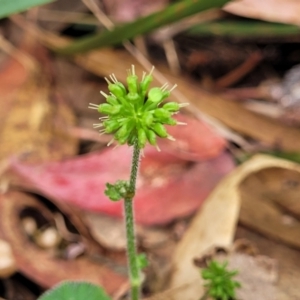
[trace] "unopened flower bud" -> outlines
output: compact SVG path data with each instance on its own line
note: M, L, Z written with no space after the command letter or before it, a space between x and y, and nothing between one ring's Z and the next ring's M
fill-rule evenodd
M139 128L138 131L138 145L140 149L144 148L146 144L147 140L147 138L145 130L143 128Z
M169 102L163 105L163 107L164 109L169 111L170 112L175 112L179 111L180 107L178 103L174 102Z
M98 108L98 110L101 114L102 113L110 115L114 115L119 113L122 107L120 106L122 105L113 105L106 103L102 104L100 104Z
M150 144L154 146L156 145L156 136L155 132L150 129L146 131L147 139Z
M119 84L114 83L110 83L108 86L109 91L118 98L121 97L127 96L126 95L126 90L124 86Z
M156 123L152 125L151 128L159 137L165 138L169 135L168 134L164 126L160 123Z

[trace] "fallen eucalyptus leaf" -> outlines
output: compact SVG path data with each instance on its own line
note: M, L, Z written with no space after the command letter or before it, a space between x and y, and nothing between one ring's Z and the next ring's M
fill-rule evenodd
M158 152L153 147L145 148L145 157L141 160L140 175L137 182L137 191L135 202L136 222L143 224L165 224L176 218L187 216L194 212L203 202L210 192L224 175L233 169L234 164L229 154L223 153L216 158L199 163L187 161L165 152ZM131 149L125 146L114 149L107 149L101 152L78 157L64 162L54 162L37 165L25 164L17 160L12 161L11 168L20 178L20 185L27 181L32 189L36 190L54 200L67 202L89 211L98 212L120 217L123 215L123 203L110 201L104 193L106 183L118 180L126 180L129 176L131 153Z
M234 237L236 224L239 216L239 211L241 207L240 217L240 221L248 226L254 228L263 234L286 242L290 245L298 247L299 242L296 236L299 232L299 229L294 229L293 226L299 227L298 223L290 227L285 225L282 221L282 213L272 205L268 206L268 202L258 201L251 194L255 195L256 191L263 190L263 186L266 186L266 181L258 187L252 184L247 190L245 189L247 181L253 176L257 176L256 184L261 180L261 172L265 170L271 171L281 169L286 174L291 174L287 178L287 182L290 182L289 177L295 178L294 173L300 178L300 166L288 161L271 157L264 155L258 155L248 161L236 169L221 181L205 202L176 248L173 259L173 267L174 271L171 276L170 287L172 289L186 284L190 286L185 289L181 289L172 299L177 300L181 299L192 300L198 300L203 293L202 282L200 278L198 269L192 264L193 258L202 256L209 249L213 247L218 246L226 248L230 247ZM248 208L253 200L252 208L250 212ZM285 205L284 197L280 205ZM300 211L298 204L297 206L296 213ZM245 195L248 195L245 202ZM298 183L294 186L298 188ZM244 192L240 189L244 188ZM271 182L268 185L272 186ZM270 223L266 222L267 219Z

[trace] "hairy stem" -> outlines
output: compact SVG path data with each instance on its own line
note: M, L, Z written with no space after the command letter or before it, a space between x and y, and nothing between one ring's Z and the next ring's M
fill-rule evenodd
M136 242L135 235L134 221L133 202L133 198L135 194L136 188L136 183L139 164L140 154L140 150L138 146L138 139L136 139L134 145L132 161L131 171L129 184L128 195L124 200L125 218L126 231L127 241L127 252L129 269L129 273L131 284L131 300L139 300L141 282L140 273L137 260Z

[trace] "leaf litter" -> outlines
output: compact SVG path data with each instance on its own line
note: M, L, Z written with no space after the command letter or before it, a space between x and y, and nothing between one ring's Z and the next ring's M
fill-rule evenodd
M150 192L142 196L160 198L162 187L170 180L175 182L186 174L188 183L192 182L196 185L202 182L210 188L203 195L195 188L190 198L200 195L195 202L184 203L184 197L179 197L178 189L166 205L167 216L158 213L144 222L148 225L171 223L176 224L176 219L197 212L192 223L184 228L183 237L177 246L174 242L166 246L166 235L157 227L167 251L154 244L152 253L157 259L175 252L171 262L171 266L163 276L171 276L169 291L151 297L151 299L194 299L195 294L199 299L199 270L192 264L194 259L202 256L207 249L216 245L230 248L233 242L238 218L240 223L249 230L253 230L266 238L260 240L251 232L248 236L258 242L259 246L266 245L264 249L267 255L271 255L286 267L281 270L279 282L271 276L275 282L279 299L289 299L300 296L287 282L294 282L288 271L288 264L282 263L287 261L294 266L293 273L297 278L297 261L292 257L297 257L297 251L293 249L294 256L279 255L274 248L284 249L281 253L289 253L285 245L297 249L298 207L297 200L298 174L298 166L285 161L273 160L267 157L256 158L244 164L222 180L220 184L215 188L216 183L233 168L233 163L228 153L224 154L225 141L217 135L212 139L208 138L202 146L194 132L185 131L178 134L179 147L172 145L161 145L166 148L163 155L146 151L144 165L141 169L143 176L139 183L141 187L149 187ZM197 116L203 112L214 117L241 135L255 139L272 147L279 147L284 150L295 151L299 149L298 141L299 129L290 127L249 111L242 104L230 102L225 98L203 90L196 84L170 74L162 66L161 69L170 82L177 82L181 87L180 92L194 104L192 111ZM67 189L57 192L57 186L67 185L73 180L72 175L79 180L83 178L71 172L82 170L89 176L94 176L96 168L105 166L105 160L101 161L101 152L104 157L129 156L129 152L116 150L108 150L60 162L49 162L49 158L42 159L43 164L29 164L16 157L9 160L13 173L18 174L18 186L44 195L70 216L74 214L62 200L71 199L68 203L79 205L86 196L76 197L75 193L69 195ZM124 69L124 61L128 62L132 59L121 51L101 50L85 55L75 57L76 61L86 69L100 75ZM30 277L39 282L38 276L43 280L44 276L39 267L27 257L28 264L22 264L22 253L15 249L22 269ZM203 171L207 175L212 168L216 168L217 179L205 181L208 175L198 178L199 181L192 179ZM112 242L108 237L110 233L97 238L99 244L110 251ZM14 196L23 204L24 195L7 194L6 205ZM112 215L120 217L121 211L115 207L107 208ZM167 208L173 207L178 198L183 201L177 212ZM151 208L150 203L143 213L143 205L137 206L145 216ZM145 226L141 224L141 237L145 239L149 233L145 233ZM186 283L178 277L179 271L191 281ZM34 124L38 124L44 115L36 108L38 119ZM87 220L81 228L97 226ZM126 173L129 167L122 163L120 171ZM207 132L195 122L190 121L201 132ZM90 164L88 173L83 166L88 160ZM11 211L15 211L18 206L13 200ZM93 188L101 193L103 187L98 187L94 184ZM239 227L237 231L247 235L245 229ZM113 294L118 290L114 287L107 287ZM101 221L104 226L115 219ZM70 265L72 269L78 263L75 259ZM52 259L53 265L58 268L57 259ZM122 242L116 249L122 252ZM262 289L256 281L255 285L259 287L258 296ZM45 177L45 184L37 179ZM275 240L273 246L266 239ZM266 222L266 216L271 216L270 222ZM50 160L61 158L53 155ZM25 203L36 203L26 199ZM91 205L90 210L94 210L96 206ZM45 282L40 282L41 286L45 286ZM248 1L241 1L241 6ZM52 42L57 41L52 35ZM50 284L62 277L57 277ZM255 18L260 15L256 11ZM20 241L25 244L24 237ZM247 299L248 291L243 299ZM12 232L8 229L7 236ZM204 151L198 153L199 148ZM95 162L95 169L91 168ZM84 190L91 190L89 186ZM29 252L34 256L36 252ZM83 221L86 216L82 215Z

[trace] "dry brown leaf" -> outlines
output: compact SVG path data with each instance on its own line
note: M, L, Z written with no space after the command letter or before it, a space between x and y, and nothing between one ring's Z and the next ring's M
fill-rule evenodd
M241 201L240 222L247 227L268 237L295 248L300 249L299 233L300 231L300 220L299 222L300 212L299 194L300 186L300 166L294 163L277 159L273 159L273 165L263 168L254 172L246 178L239 186Z
M25 209L34 209L39 211L47 219L51 217L52 213L42 204L35 198L24 193L16 192L10 192L0 196L0 229L6 241L10 243L17 265L21 272L34 280L43 287L50 287L58 283L63 280L83 280L95 283L101 285L110 294L115 293L121 285L127 282L127 278L110 268L104 263L98 263L85 256L79 258L74 260L68 260L60 258L52 252L40 249L30 240L25 233L21 223L20 216L21 212Z
M27 69L18 62L11 58L2 69L0 76L0 92L5 106L1 111L1 131L0 129L1 142L0 159L5 159L13 155L23 155L23 158L30 161L39 161L55 160L74 155L77 150L77 143L76 139L70 136L65 129L74 124L75 118L71 110L54 92L45 71L38 68L33 71ZM45 49L36 49L39 54Z
M251 18L259 19L273 22L277 22L293 24L298 25L300 24L299 16L300 12L300 2L297 0L266 0L262 1L258 0L240 0L238 1L233 1L226 5L225 6L224 10L233 14L246 17Z

